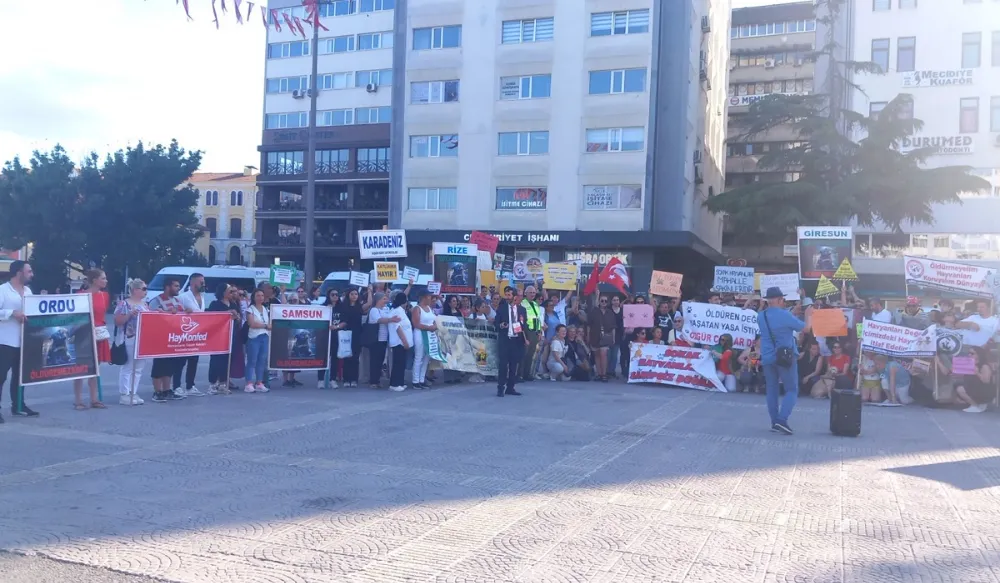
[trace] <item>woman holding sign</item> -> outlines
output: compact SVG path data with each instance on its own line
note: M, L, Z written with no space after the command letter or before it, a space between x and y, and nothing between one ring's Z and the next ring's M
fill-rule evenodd
M124 336L124 342L129 361L122 366L119 375L120 404L130 406L145 403L137 394L138 385L145 365L146 359L135 359L136 328L139 314L148 310L145 300L147 288L146 283L139 279L129 279L126 285L126 291L129 295L117 305L114 315L116 331Z
M86 280L89 285L85 293L91 293L94 322L94 332L97 349L98 363L111 363L110 342L110 335L106 323L106 316L110 302L109 294L105 291L107 280L105 272L99 269L85 271ZM99 398L98 383L98 377L87 378L89 388L90 408L101 409L107 408ZM74 379L73 384L76 410L83 410L88 407L82 402L83 379Z

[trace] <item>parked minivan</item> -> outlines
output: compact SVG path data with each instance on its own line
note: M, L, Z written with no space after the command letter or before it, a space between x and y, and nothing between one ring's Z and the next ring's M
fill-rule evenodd
M201 273L205 278L205 286L204 293L206 306L215 299L215 292L220 283L226 283L247 291L252 292L258 284L257 273L254 268L233 266L193 267L189 266L163 267L147 284L147 292L146 299L150 300L157 295L163 293L164 283L169 276L181 280L181 292L189 290L190 276L195 273Z
M355 286L350 286L350 272L346 271L340 272L330 272L326 277L321 287L321 298L325 298L330 289L337 289L341 296L345 295L346 291ZM417 301L419 292L426 288L427 284L433 280L433 276L430 274L418 274L417 280L414 283L409 296L409 300L413 302ZM409 283L407 280L398 280L390 284L390 290L404 290ZM375 279L375 270L370 271L370 280Z

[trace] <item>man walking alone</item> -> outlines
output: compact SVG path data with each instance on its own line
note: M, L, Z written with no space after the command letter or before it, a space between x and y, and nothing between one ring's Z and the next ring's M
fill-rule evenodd
M784 308L784 298L781 289L777 287L770 287L764 297L768 305L756 316L761 338L761 360L763 367L766 386L766 401L771 422L771 429L791 436L793 432L788 421L797 400L799 390L798 382L796 333L810 330L809 319L812 309L811 305L805 312L806 322L798 319ZM779 405L780 389L779 381L786 392Z
M31 281L33 273L30 265L24 261L16 260L11 263L9 270L11 277L9 282L0 286L0 397L8 374L11 374L9 387L12 415L19 416L35 417L39 415L24 404L23 387L20 386L20 370L22 326L25 320L24 310L24 297L33 294L27 286ZM0 414L0 423L3 423L3 418Z

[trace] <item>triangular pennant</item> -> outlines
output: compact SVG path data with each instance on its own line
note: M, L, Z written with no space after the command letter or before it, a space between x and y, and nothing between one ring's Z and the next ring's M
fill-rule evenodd
M859 279L850 262L846 257L844 259L831 279L838 280L848 280L853 281Z
M839 293L838 288L824 275L821 274L814 297L825 297Z

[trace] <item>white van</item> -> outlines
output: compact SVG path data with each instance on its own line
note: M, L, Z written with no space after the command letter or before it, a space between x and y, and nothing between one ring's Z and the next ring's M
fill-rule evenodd
M215 298L215 292L218 286L223 283L232 285L252 293L258 283L256 269L238 266L224 266L202 267L178 266L162 268L147 284L147 292L146 299L150 300L157 295L163 293L164 283L167 278L173 277L181 282L181 292L189 289L190 276L195 273L201 273L205 278L205 287L204 292L206 308Z
M343 297L348 289L355 287L350 285L350 271L342 271L340 272L330 272L326 277L321 287L321 298L325 298L330 289L337 289ZM417 280L414 283L409 296L410 301L416 301L418 297L418 293L426 288L427 284L433 280L433 276L430 274L418 274ZM390 290L403 290L410 284L407 280L398 280L389 284ZM370 281L375 279L375 272L373 269L369 275Z

